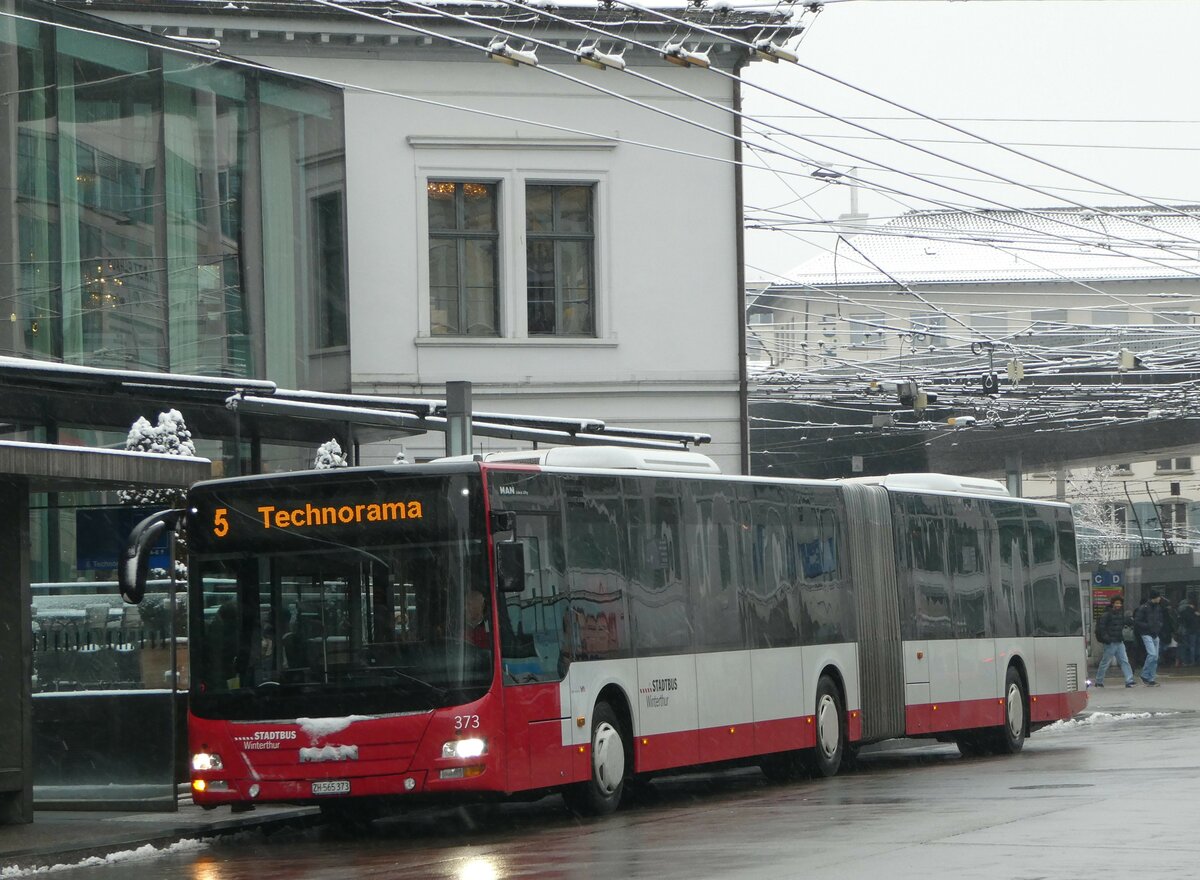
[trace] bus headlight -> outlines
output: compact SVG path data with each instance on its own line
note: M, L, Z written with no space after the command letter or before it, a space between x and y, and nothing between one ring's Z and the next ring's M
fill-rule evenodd
M468 738L444 743L442 750L442 758L453 758L462 759L479 757L486 752L486 741L481 738Z
M223 763L220 755L213 753L202 752L193 754L191 766L194 771L210 771L223 769Z

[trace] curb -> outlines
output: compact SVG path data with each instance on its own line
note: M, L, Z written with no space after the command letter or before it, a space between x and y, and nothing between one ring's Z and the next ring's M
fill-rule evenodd
M60 845L46 843L27 848L0 853L0 874L13 869L24 870L43 868L61 864L72 865L90 858L103 859L116 853L135 850L148 845L157 848L163 848L184 840L207 840L254 830L269 830L286 827L311 827L321 823L321 816L315 808L298 807L261 816L241 815L226 819L191 823L164 816L162 822L170 824L140 833L125 829L106 840L83 843L80 838L90 836L85 829L64 828L66 840ZM111 817L100 821L105 824L121 823L121 819ZM156 814L132 814L140 817Z

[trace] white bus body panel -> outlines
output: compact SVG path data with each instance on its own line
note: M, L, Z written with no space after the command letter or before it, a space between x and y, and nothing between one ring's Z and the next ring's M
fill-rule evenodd
M565 706L570 705L570 716L563 719L563 745L587 744L590 739L590 723L580 727L574 721L581 716L589 719L600 692L611 684L619 688L630 702L634 736L648 736L810 716L815 710L815 697L820 671L830 666L838 670L844 686L847 712L861 709L861 691L858 679L857 645L845 644L691 654L604 661L574 661L559 691Z
M997 679L997 657L995 639L972 639L947 643L956 648L958 656L959 698L963 701L971 701L994 698L999 695Z
M705 729L723 726L742 724L755 720L754 689L745 687L752 678L751 650L698 654L695 661L698 701L699 729Z
M751 691L755 721L777 720L802 716L815 691L808 689L802 647L792 647L766 650L755 650L751 652L752 687Z

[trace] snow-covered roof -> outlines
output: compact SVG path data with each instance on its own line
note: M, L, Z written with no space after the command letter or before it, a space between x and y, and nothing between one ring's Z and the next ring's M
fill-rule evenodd
M142 0L66 0L65 5L96 11L164 12L193 15L238 13L247 17L265 17L297 20L308 19L357 18L353 13L310 0ZM636 6L662 13L719 31L732 31L748 27L760 28L768 24L781 30L780 38L786 39L793 28L799 33L796 21L802 10L791 5L749 0L638 0ZM671 32L679 30L679 26L622 3L604 3L597 0L522 0L523 5L575 20L621 28L621 33L646 28ZM544 28L547 23L514 6L490 0L421 0L421 4L483 21L503 20L507 27L537 24ZM338 4L380 15L409 18L430 17L419 8L384 0L337 0Z
M1144 280L1200 277L1200 205L1186 205L1166 210L1134 207L1050 209L911 212L840 240L832 249L792 269L783 285L819 286L966 283Z

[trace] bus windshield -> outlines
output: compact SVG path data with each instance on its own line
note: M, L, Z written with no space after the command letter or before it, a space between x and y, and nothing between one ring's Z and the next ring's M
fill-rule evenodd
M286 552L265 540L258 543L275 552L193 553L190 601L190 653L192 660L192 710L201 717L255 720L422 711L471 701L485 694L493 675L490 596L482 516L471 516L472 505L461 505L459 511L432 510L438 495L444 499L453 479L436 492L424 492L424 522L403 528L377 529L364 541L353 528L316 531Z

